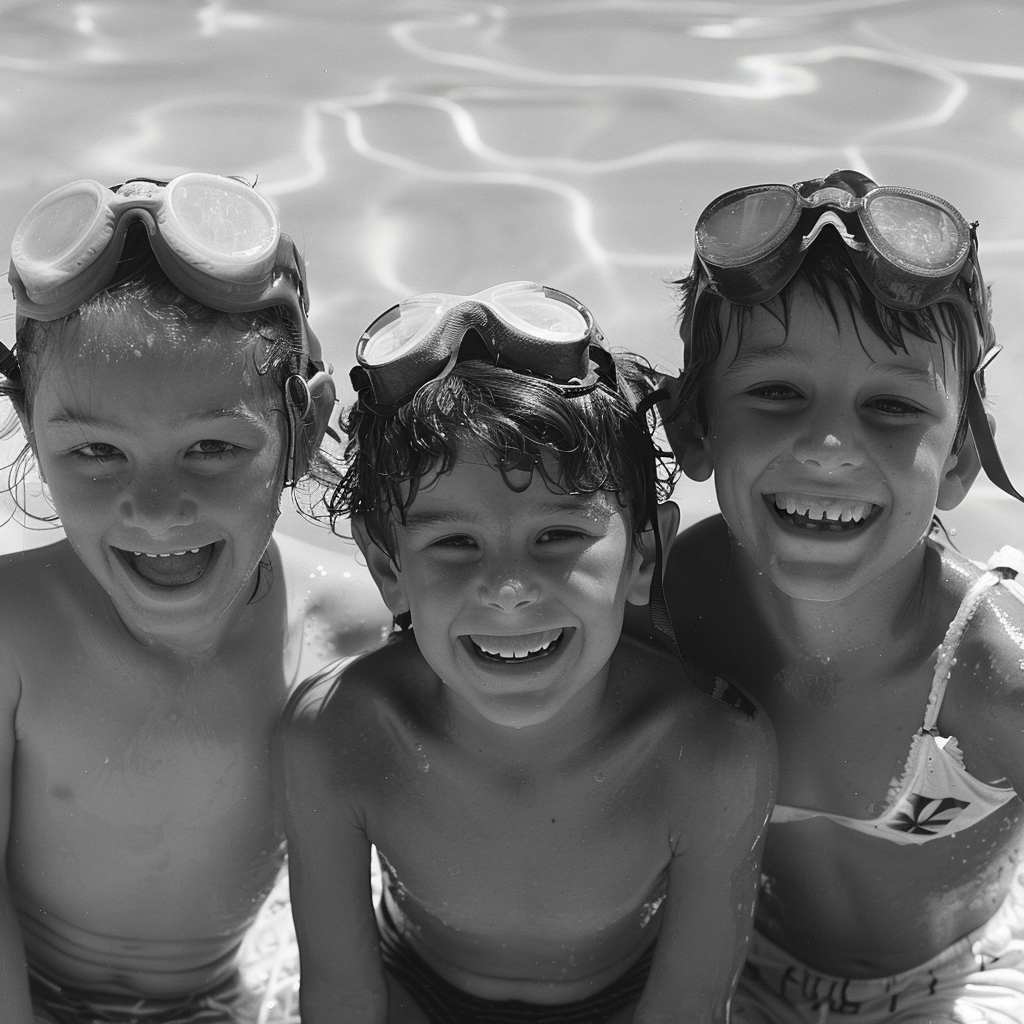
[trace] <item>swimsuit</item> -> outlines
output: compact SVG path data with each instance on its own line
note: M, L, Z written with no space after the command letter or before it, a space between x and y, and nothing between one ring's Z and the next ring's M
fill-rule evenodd
M973 777L966 769L955 737L939 736L936 725L951 670L956 661L956 653L966 628L986 592L998 584L1024 604L1024 587L1014 579L1018 572L1024 572L1024 556L1011 548L1003 548L989 561L988 570L968 591L940 646L923 725L913 738L902 777L890 781L886 809L875 819L863 819L776 804L771 817L772 824L782 824L822 817L839 825L902 845L919 844L968 828L1014 799L1016 794L1008 784L988 784Z
M256 1020L259 1000L246 989L238 972L211 989L177 998L157 998L99 994L71 988L57 983L29 964L29 983L36 1024L247 1024Z
M513 1000L493 1001L466 993L442 977L419 956L402 933L389 912L386 895L378 903L377 912L381 955L385 968L412 997L426 1015L431 1024L600 1024L616 1013L636 1002L642 994L653 959L655 943L617 980L589 997L563 1004L538 1004Z
M731 1024L974 1024L1022 1024L1024 1020L1024 872L1017 877L1001 907L986 923L920 966L890 977L849 979L823 974L803 964L755 930L751 937L745 967L732 1003Z

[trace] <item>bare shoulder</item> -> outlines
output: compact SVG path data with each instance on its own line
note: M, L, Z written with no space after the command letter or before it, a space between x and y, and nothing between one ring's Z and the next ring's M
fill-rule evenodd
M0 555L0 634L6 643L16 644L23 633L25 623L53 622L74 614L73 608L80 607L83 599L90 600L99 589L91 575L86 571L66 539L51 545Z
M969 560L956 551L942 551L943 585L951 597L948 616L956 633L958 619L963 620L963 632L958 644L957 664L972 666L971 676L979 682L988 679L992 685L1018 695L1024 691L1024 673L1020 670L1024 653L1024 554L1012 548L1004 548L990 561L988 569ZM977 593L974 601L968 599L976 583L984 579L992 583L989 571L996 573L998 581Z
M948 682L939 718L939 731L956 736L973 772L983 779L1007 778L1018 793L1024 792L1024 759L1020 739L1024 731L1024 558L1019 552L1006 552L1006 557L994 559L989 565L999 578L995 584L985 570L954 552L943 552L943 586L951 595L949 618L952 624L939 653L941 670L943 653L948 659ZM984 579L989 584L979 591L974 585Z
M379 644L391 626L391 617L368 570L359 558L355 543L324 531L324 546L315 545L280 532L276 533L268 550L275 571L285 581L289 620L301 624L318 663L334 658L356 653ZM307 663L307 671L315 667L315 663Z
M626 677L644 681L638 689L639 703L632 710L664 750L665 784L677 790L681 806L690 807L702 818L712 806L718 815L766 813L774 794L777 764L774 732L764 712L731 684L692 664L681 662L663 649L625 636L616 655L615 669Z
M416 698L416 679L426 671L413 638L398 636L379 649L330 663L300 684L292 694L278 727L277 740L283 758L312 759L339 779L358 787L376 788L388 773L384 763L397 735L405 729L407 723L423 714Z

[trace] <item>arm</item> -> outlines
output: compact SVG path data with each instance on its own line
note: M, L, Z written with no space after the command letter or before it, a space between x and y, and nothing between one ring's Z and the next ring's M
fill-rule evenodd
M313 714L289 710L278 729L274 750L275 786L287 834L292 911L299 947L301 971L300 1005L303 1024L384 1024L387 1020L387 994L370 891L370 842L362 826L359 811L345 790L339 749L346 745L343 737L332 734ZM310 692L304 689L291 706L298 709Z
M680 796L674 803L680 808L668 877L668 889L652 972L634 1017L635 1024L725 1024L729 1019L728 1006L743 964L759 880L761 853L774 790L776 765L773 735L761 712L759 719L731 725L724 736L721 730L709 730L697 753L704 765L677 771L673 786Z
M6 872L0 873L0 1020L10 1024L32 1024L33 1018L29 994L25 953L20 929L11 898ZM16 743L15 724L18 690L18 674L7 658L0 658L0 851L6 852L9 840L14 751Z

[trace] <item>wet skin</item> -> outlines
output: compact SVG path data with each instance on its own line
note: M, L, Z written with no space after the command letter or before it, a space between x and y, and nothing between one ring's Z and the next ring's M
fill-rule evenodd
M686 683L679 662L642 643L619 640L624 605L647 602L650 557L635 550L624 512L610 495L570 496L551 492L538 476L521 492L512 489L477 455L417 493L395 562L373 547L367 559L393 611L411 610L415 632L319 680L285 720L280 738L282 802L287 807L292 893L302 960L304 1022L423 1020L396 988L388 1002L365 874L373 842L394 878L394 906L414 948L444 977L467 992L487 998L559 1003L586 997L615 980L658 938L655 966L634 1020L652 1020L669 1005L679 1021L724 1021L724 1004L740 961L772 771L769 732Z
M269 767L270 734L296 678L335 656L374 644L390 617L351 551L326 552L287 538L271 541L282 477L284 426L277 397L257 379L247 347L184 325L155 324L139 313L151 341L123 351L110 336L87 336L45 354L31 410L32 443L69 540L0 559L0 744L8 887L0 893L0 921L8 923L4 955L18 956L5 911L13 903L29 957L56 980L99 993L179 996L207 986L231 972L238 943L281 866L283 834L275 818ZM256 565L268 544L270 589L254 602Z
M970 447L951 455L960 399L948 344L909 338L907 353L894 353L843 308L836 323L818 300L802 289L794 301L788 334L768 312L758 308L740 340L732 333L708 385L708 436L679 443L691 474L701 479L714 471L723 518L708 519L678 536L669 558L667 590L681 644L690 657L736 679L762 704L776 729L780 762L779 803L864 818L881 813L891 778L901 776L913 734L922 724L938 647L962 598L981 572L967 560L924 540L933 508L953 508L973 480ZM820 820L770 825L756 922L762 931L807 964L829 974L858 977L885 976L921 964L988 919L1006 894L1024 837L1024 807L1016 799L969 830L919 846L901 846ZM1007 595L990 591L966 632L939 717L939 733L956 737L972 775L987 782L1006 779L1024 793L1024 717L1020 666L1024 649L1022 606Z

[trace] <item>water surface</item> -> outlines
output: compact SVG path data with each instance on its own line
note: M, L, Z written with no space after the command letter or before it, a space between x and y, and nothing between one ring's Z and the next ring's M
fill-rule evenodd
M693 220L709 199L728 188L757 181L793 182L843 165L860 169L886 184L906 184L941 194L979 223L986 279L994 286L996 331L1006 348L989 375L1003 456L1018 484L1024 484L1024 410L1018 394L1024 375L1024 213L1017 199L1024 174L1024 4L942 0L786 3L684 2L677 0L529 0L495 4L434 0L287 1L103 0L0 2L0 243L4 248L23 212L45 191L78 177L108 182L201 169L255 178L307 255L315 326L344 381L358 333L378 312L405 295L428 289L467 293L506 279L534 279L566 289L592 307L612 344L638 349L668 368L679 359L670 279L689 267ZM964 549L979 558L1006 541L1024 546L1024 510L983 481L950 520ZM687 522L715 510L712 488L683 483L677 492ZM5 548L51 539L10 524L0 534ZM289 514L284 528L330 542Z

